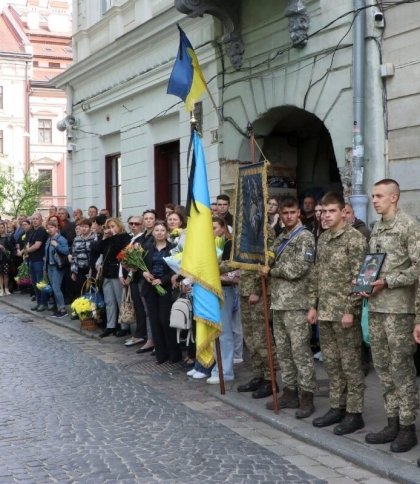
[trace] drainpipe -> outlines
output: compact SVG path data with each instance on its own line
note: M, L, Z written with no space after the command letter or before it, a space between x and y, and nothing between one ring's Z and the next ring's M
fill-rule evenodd
M356 217L367 223L367 212L369 197L364 192L364 167L365 163L364 152L364 104L365 88L364 84L365 80L366 44L365 45L366 27L366 0L353 0L353 4L356 17L354 23L353 72L353 113L354 117L352 137L353 143L352 172L352 194L350 198Z

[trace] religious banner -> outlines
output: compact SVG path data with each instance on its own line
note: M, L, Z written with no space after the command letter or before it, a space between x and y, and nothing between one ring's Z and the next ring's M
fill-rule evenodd
M258 265L268 266L268 260L267 244L268 230L267 210L266 205L268 197L267 175L269 164L267 161L260 162L240 167L237 179L236 196L236 203L234 216L233 237L233 241L231 255L231 265L238 268L243 269L258 270Z

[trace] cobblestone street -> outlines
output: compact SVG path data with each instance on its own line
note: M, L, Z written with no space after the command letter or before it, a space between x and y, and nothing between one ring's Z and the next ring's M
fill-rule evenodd
M234 483L283 482L367 482L372 483L387 482L334 456L291 438L197 389L191 382L179 384L180 367L166 365L157 366L149 355L136 355L134 349L129 350L111 342L98 342L0 304L0 326L2 333L1 374L0 483L19 482L80 482L84 483L125 482L151 483L156 482L230 482Z

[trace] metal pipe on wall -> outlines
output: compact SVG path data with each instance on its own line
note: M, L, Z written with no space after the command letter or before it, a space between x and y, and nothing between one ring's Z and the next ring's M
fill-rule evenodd
M364 130L365 88L366 41L366 0L353 0L353 4L356 16L353 29L354 34L353 49L353 113L354 117L352 131L353 150L352 163L352 194L350 198L356 217L367 223L367 210L369 197L364 193L364 175L365 161Z

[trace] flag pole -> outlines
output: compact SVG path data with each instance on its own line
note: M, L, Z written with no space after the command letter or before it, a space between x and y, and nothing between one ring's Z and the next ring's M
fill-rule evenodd
M210 91L208 86L206 82L205 83L205 88L208 94L214 108L217 114L219 122L222 123L223 119L219 108L217 106L214 98Z
M221 354L220 343L219 337L218 336L215 340L216 350L216 356L218 368L219 381L220 389L220 394L224 395L225 393L225 387L223 374L223 370Z
M260 281L262 292L265 327L266 342L268 355L268 361L270 373L272 389L274 414L278 414L279 412L277 397L277 390L276 373L274 367L271 342L272 340L272 335L270 325L267 293L266 278L260 274ZM247 130L250 141L251 160L254 164L256 161L256 154L255 147L256 143L252 124L248 122ZM264 201L264 210L265 206L266 201Z

